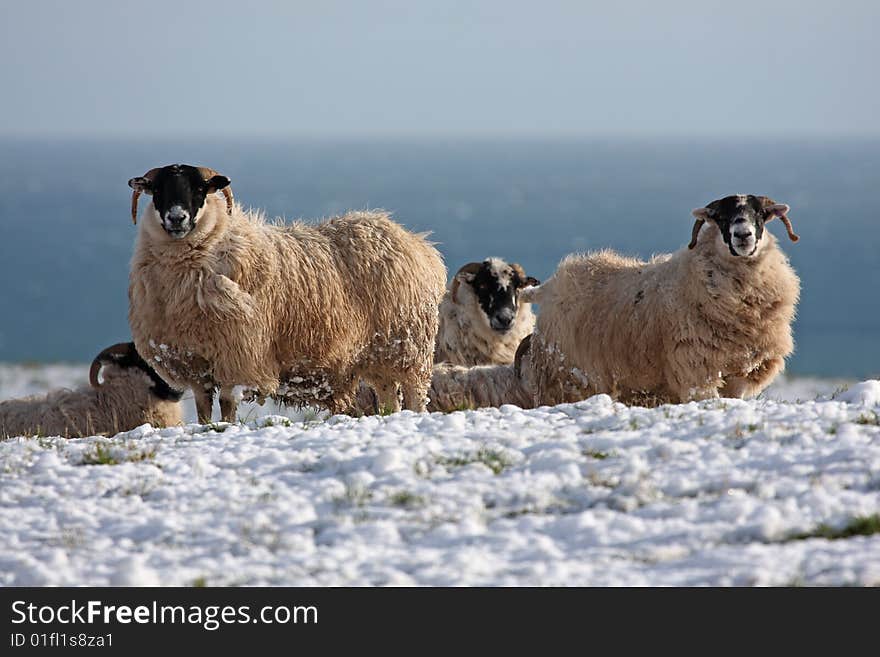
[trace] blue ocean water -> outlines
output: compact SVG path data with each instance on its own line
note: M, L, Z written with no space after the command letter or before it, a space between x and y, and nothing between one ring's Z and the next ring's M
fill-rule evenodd
M880 254L880 238L877 195L880 188L880 141L614 141L610 140L454 141L254 141L219 139L215 141L0 141L0 361L85 361L105 345L127 338L127 276L135 229L130 222L128 178L174 161L212 166L232 179L236 197L244 204L265 209L270 216L319 218L354 208L386 208L411 230L431 230L451 269L493 254L522 264L528 273L544 279L566 253L605 247L644 257L679 248L689 240L692 208L732 193L764 194L791 205L791 219L802 240L789 244L778 221L770 225L801 277L803 290L795 332L797 351L789 365L789 373L850 377L880 376Z

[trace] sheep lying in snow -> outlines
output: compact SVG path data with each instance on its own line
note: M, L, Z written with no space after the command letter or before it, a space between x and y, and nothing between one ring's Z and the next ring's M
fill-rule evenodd
M103 350L93 361L89 377L91 386L75 390L57 390L48 394L0 402L0 437L35 435L78 437L100 434L114 434L132 429L145 423L163 427L182 423L180 401L183 392L172 389L137 353L132 343L121 343ZM99 375L103 368L103 383L99 382Z
M219 387L222 418L231 422L236 414L233 386L251 387L258 398L269 396L288 404L320 406L334 412L350 410L359 378L373 385L382 404L397 411L399 384L406 409L424 411L437 327L437 306L445 288L446 271L439 253L422 235L411 234L382 212L355 212L315 225L270 225L254 212L245 212L233 202L228 178L206 168L172 164L128 181L133 190L132 218L141 192L153 195L141 223L132 263L129 292L131 329L138 349L171 383L193 389L200 422L210 420L214 393ZM220 190L226 197L225 205L213 192Z
M527 276L519 264L509 264L498 258L488 258L481 263L473 262L465 265L456 273L440 305L440 316L434 356L435 363L443 362L460 365L511 364L521 340L532 332L536 320L530 304L520 299L520 290L540 283L537 279Z
M438 363L434 366L429 396L428 410L447 412L465 409L491 407L498 407L505 404L510 404L525 408L533 408L533 394L523 370L528 361L531 336L526 336L521 342L517 350L512 364L500 365L479 365L469 367L447 363Z
M565 257L551 279L523 296L542 305L533 338L527 373L539 405L576 401L597 393L606 393L623 402L644 404L675 403L720 396L749 397L762 391L784 367L784 359L794 350L791 327L799 294L799 280L764 224L778 216L785 224L791 240L797 241L786 215L790 207L765 197L738 195L717 200L692 212L697 219L689 248L644 262L607 251Z

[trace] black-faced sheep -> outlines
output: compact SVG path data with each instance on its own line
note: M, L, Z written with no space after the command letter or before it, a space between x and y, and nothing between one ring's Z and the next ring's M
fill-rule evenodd
M499 258L488 258L482 262L472 262L461 267L454 277L440 304L440 321L435 348L435 363L441 362L458 365L510 364L522 339L533 331L535 320L530 304L520 299L520 291L526 287L540 284L537 279L527 276L519 264L509 264Z
M518 263L509 264L499 258L488 258L481 262L471 262L461 267L453 278L440 304L439 326L434 353L434 366L428 406L429 411L455 409L466 396L478 407L495 405L492 400L506 400L499 403L521 404L525 398L509 366L513 361L517 347L524 337L531 334L536 320L529 303L520 302L521 289L540 284L536 278L527 275ZM371 414L377 410L377 398L368 386L361 384L357 394L356 409L358 413ZM476 391L482 385L492 385L492 390ZM477 366L478 370L467 374L467 368Z
M293 405L312 405L338 412L350 409L359 378L373 385L382 404L398 410L398 384L407 409L424 411L437 327L437 306L445 288L446 271L439 253L423 236L409 233L383 212L353 212L316 225L271 225L256 213L244 211L232 201L228 178L208 169L179 164L154 169L128 183L134 190L132 209L134 218L139 193L153 195L141 223L132 263L129 291L131 328L137 348L169 382L194 389L199 421L209 421L215 391L219 388L222 418L231 422L235 414L234 385L255 389L256 396L268 396ZM212 193L219 190L227 194L225 203Z
M784 359L793 352L792 323L799 294L799 280L764 224L777 216L783 220L793 241L797 240L786 217L789 207L765 197L738 195L717 200L693 212L696 219L690 247L644 262L606 250L586 255L571 255L564 259L551 279L523 296L542 305L533 336L528 374L538 405L576 401L597 393L607 393L622 402L647 404L676 403L715 397L748 397L761 392L784 367Z
M93 361L89 374L90 386L74 390L57 390L47 394L0 402L0 437L39 435L47 436L80 437L101 434L113 435L147 423L157 427L171 426L181 423L181 392L172 388L138 355L133 343L121 343L104 349Z

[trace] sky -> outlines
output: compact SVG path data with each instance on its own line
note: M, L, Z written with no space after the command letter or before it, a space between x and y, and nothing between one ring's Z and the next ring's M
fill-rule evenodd
M880 92L876 67L880 60L880 2L869 0L738 1L584 2L493 0L462 2L447 0L261 2L154 0L147 2L102 1L0 0L0 137L276 137L547 136L804 137L880 135Z

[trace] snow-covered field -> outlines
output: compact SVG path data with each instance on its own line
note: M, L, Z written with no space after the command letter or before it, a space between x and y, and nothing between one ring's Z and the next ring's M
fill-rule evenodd
M18 439L0 443L0 584L323 585L694 585L880 584L880 533L871 533L880 511L880 380L853 384L840 393L841 382L784 380L756 401L718 400L652 409L627 408L601 395L576 404L525 411L514 407L453 413L361 418L265 415L267 409L241 409L245 424L152 429L148 425L110 439ZM84 380L86 367L32 368L1 366L0 398L42 391L50 382L68 385ZM847 527L868 534L830 540L805 534L846 534Z

